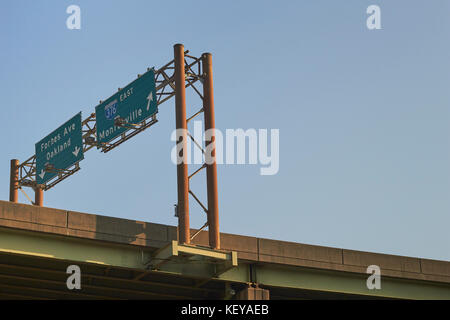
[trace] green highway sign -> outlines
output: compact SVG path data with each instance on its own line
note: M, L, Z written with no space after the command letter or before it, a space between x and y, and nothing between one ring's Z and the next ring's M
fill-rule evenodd
M80 112L58 128L37 143L35 144L36 156L36 180L37 184L43 184L55 177L59 173L82 160L84 159L83 150L82 133L81 112Z
M156 90L155 85L154 70L152 68L125 87L100 104L95 108L96 118L97 147L100 148L106 143L121 135L122 133L157 113Z

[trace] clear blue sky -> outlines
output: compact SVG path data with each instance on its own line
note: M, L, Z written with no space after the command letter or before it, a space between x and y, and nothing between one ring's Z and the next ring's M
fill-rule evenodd
M213 54L216 124L218 128L278 128L280 132L280 172L274 176L259 176L259 166L219 165L220 231L319 245L445 260L450 260L450 89L450 2L445 0L424 1L343 1L81 1L3 1L0 12L0 93L1 199L8 200L10 158L24 160L34 154L34 144L81 110L84 118L92 112L100 99L105 99L150 67L159 67L172 59L174 43L183 43L195 56L207 51ZM107 154L93 150L86 152L81 171L44 194L45 206L117 217L176 225L173 209L176 198L176 170L169 157L173 144L169 137L175 124L174 103L173 99L160 106L159 123ZM366 8L372 4L380 5L382 30L369 31L366 27ZM81 30L68 30L66 8L73 3L81 7ZM191 227L200 227L205 220L204 212L193 204L191 210ZM202 189L203 175L192 186L205 199ZM20 194L20 201L26 203L26 198Z

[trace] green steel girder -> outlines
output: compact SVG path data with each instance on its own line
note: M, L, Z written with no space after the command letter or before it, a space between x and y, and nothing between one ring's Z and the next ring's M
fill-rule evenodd
M433 282L389 277L381 275L381 289L368 289L365 283L370 274L360 274L347 272L313 269L297 267L293 268L289 267L262 265L255 268L256 280L261 286L291 288L309 290L314 290L324 292L337 292L346 294L385 298L402 299L415 299L419 300L428 299L450 299L450 284L437 283Z
M141 247L109 243L101 241L86 240L62 236L4 228L0 228L0 252L20 254L43 257L45 258L75 261L120 267L138 269L145 269L144 262L149 260L150 252Z

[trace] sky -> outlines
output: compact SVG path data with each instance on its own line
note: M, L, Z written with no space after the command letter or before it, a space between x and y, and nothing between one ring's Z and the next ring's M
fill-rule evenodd
M216 122L217 129L279 129L279 172L274 175L260 175L260 165L218 165L220 231L224 232L317 245L450 261L450 123L450 61L450 2L446 0L422 1L405 0L389 1L372 0L258 1L171 1L1 0L0 5L0 117L3 121L0 127L0 199L8 201L10 159L25 160L32 156L37 142L80 111L84 119L95 110L95 106L132 81L149 67L159 68L173 59L173 45L180 42L195 56L212 52ZM44 206L176 226L173 207L177 200L176 169L170 157L174 142L169 138L175 126L174 98L159 106L158 123L106 154L94 149L86 152L80 171L44 193ZM381 10L381 30L369 30L366 25L368 5L377 4ZM66 8L73 4L81 8L81 30L68 30ZM192 228L199 228L206 220L205 215L191 197L190 219ZM206 204L205 177L203 172L195 177L191 187ZM192 93L188 91L187 114L194 114L201 105ZM19 202L30 203L20 192ZM24 188L30 197L34 196L32 189Z

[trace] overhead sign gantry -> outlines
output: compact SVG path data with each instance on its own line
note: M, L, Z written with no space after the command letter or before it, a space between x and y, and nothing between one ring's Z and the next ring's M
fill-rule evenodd
M205 163L189 175L187 160L177 164L177 176L178 198L176 206L176 215L178 219L178 236L180 244L187 244L208 226L210 248L220 249L220 240L218 215L217 173L215 156L214 109L212 70L212 57L210 53L205 53L200 57L190 56L182 44L175 44L174 49L174 59L157 70L148 68L145 73L107 99L96 106L95 111L81 122L81 112L36 144L36 154L21 163L16 159L11 160L10 201L18 203L18 189L22 191L33 204L43 207L43 191L50 189L80 169L79 163L84 157L85 152L95 147L106 153L157 122L156 116L159 105L175 96L176 129L187 129L187 123L204 112L205 131L212 130L213 134L204 146L213 152L205 155ZM189 194L198 203L207 215L207 222L192 235L190 234L189 213ZM206 169L207 205L203 204L190 188L190 179L203 169ZM202 101L202 107L188 118L186 112L186 95L184 91L188 88L192 88ZM35 192L35 202L31 201L21 187L32 187ZM184 146L182 150L186 150L187 130L182 130L182 135L178 138L177 147L181 142ZM196 86L199 81L203 87L202 93ZM202 149L203 140L200 144L194 140L196 146ZM183 159L187 156L185 152L181 152ZM194 139L190 133L189 138Z

